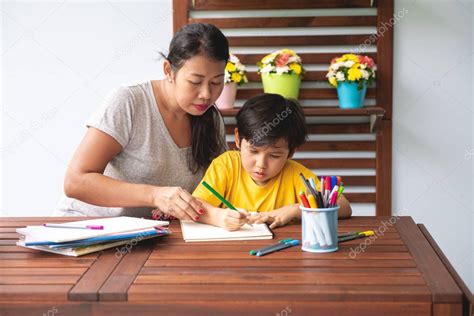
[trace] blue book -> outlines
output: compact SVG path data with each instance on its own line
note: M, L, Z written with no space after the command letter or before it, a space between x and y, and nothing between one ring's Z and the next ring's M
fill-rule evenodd
M25 242L25 246L48 246L52 248L68 248L81 247L100 243L113 242L117 241L130 239L139 238L145 239L154 236L158 236L165 235L169 234L169 231L164 229L159 230L151 229L151 230L135 232L128 233L88 238L72 242L64 242L60 243L51 241L29 242Z

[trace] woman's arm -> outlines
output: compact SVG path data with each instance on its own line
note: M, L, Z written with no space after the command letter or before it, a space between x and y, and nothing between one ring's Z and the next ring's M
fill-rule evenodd
M184 189L177 187L158 187L150 185L129 183L106 177L103 173L107 165L122 149L121 145L111 136L97 129L90 127L75 153L67 169L64 184L64 191L67 196L95 205L109 207L142 207L146 206L157 207L164 212L182 219L195 219L199 214L202 205Z

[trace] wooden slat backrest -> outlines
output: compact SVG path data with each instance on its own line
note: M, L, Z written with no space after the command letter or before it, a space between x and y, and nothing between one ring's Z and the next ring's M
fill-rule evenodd
M236 109L224 111L229 146L233 147L234 117L239 107L249 98L262 92L261 80L255 64L265 55L279 48L292 48L299 54L307 71L302 81L299 99L304 107L311 139L297 151L295 158L322 176L336 173L342 175L347 189L346 195L350 200L357 215L391 215L391 175L392 49L393 33L389 21L393 15L393 1L349 0L260 1L246 0L235 2L226 1L174 0L174 32L185 24L197 22L210 23L219 27L228 38L231 49L247 67L249 84L238 90L235 105ZM344 111L337 108L337 92L327 85L325 76L331 59L344 53L361 51L374 59L378 68L376 85L368 89L364 110Z

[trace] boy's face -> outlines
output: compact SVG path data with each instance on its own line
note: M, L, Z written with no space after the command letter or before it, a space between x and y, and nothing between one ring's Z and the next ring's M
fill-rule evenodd
M236 144L238 148L240 148L242 164L246 172L247 172L257 185L263 185L279 174L289 157L289 152L288 143L284 138L280 139L275 143L269 146L259 146L261 147L252 146L252 143L244 139L239 143L238 137L236 137Z

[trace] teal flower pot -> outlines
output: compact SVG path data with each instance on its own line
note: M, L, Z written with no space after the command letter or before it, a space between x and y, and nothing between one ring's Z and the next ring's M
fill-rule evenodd
M337 88L337 92L339 100L339 108L349 109L362 108L364 104L364 101L367 88L367 84L364 82L362 90L358 90L358 84L355 82L338 82Z

